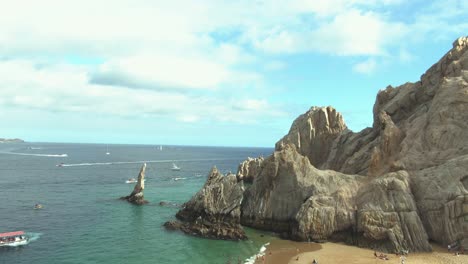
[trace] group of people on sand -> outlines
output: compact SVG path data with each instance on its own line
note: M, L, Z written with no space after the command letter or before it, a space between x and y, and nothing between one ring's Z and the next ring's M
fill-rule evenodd
M447 247L449 253L453 251L455 256L459 256L461 254L465 254L465 252L464 248L461 244L460 242L456 242L452 244L449 244Z
M384 260L389 260L388 256L382 253L378 254L376 253L378 252L374 251L374 257Z

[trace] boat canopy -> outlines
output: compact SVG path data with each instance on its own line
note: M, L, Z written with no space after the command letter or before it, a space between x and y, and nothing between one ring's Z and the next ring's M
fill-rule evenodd
M23 235L25 234L24 231L16 231L14 232L0 233L0 238L3 237L11 237Z

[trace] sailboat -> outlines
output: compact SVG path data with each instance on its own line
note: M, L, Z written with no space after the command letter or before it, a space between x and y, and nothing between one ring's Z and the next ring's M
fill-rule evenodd
M109 148L108 150L108 145L106 145L106 155L110 155Z
M181 168L179 167L174 163L172 163L172 167L171 170L176 171L180 171Z
M159 151L162 151L163 149L161 144L159 147Z

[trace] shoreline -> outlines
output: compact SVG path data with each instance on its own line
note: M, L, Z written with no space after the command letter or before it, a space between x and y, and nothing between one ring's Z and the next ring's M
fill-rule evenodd
M389 260L384 260L374 257L373 249L361 248L340 243L334 243L330 242L322 243L316 243L298 242L286 240L274 239L266 247L263 257L258 257L254 264L310 264L315 259L318 263L337 264L367 264L390 263L402 263L400 257L394 254L386 254ZM415 253L411 253L406 256L405 264L459 264L468 263L468 255L463 255L455 256L453 252L449 253L447 250L436 244L432 244L433 252Z

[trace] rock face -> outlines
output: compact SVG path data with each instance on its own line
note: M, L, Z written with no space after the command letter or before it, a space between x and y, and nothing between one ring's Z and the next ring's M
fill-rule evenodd
M389 252L404 250L417 251L431 251L430 240L446 246L455 242L468 246L468 36L455 40L452 49L427 71L418 82L405 84L395 88L390 86L378 93L374 107L374 119L373 126L356 133L347 129L340 114L331 107L313 107L294 121L288 134L275 144L275 152L258 166L251 160L245 161L239 168L238 175L253 177L253 184L241 195L236 190L235 202L242 201L242 205L230 219L239 219L243 225L278 232L290 238L305 241L336 240ZM179 212L178 217L192 222L206 211L211 212L211 188L218 188L220 180L209 182L189 203L191 209L184 213ZM232 176L232 186L238 184Z
M297 118L293 123L288 134L276 144L275 149L280 150L286 145L291 144L296 146L298 152L302 155L308 157L311 163L318 168L322 168L327 159L334 141L341 133L347 129L342 117L341 114L331 107L322 108L318 107L312 107L309 111Z
M263 157L253 158L248 157L247 160L244 161L240 164L239 165L238 170L236 175L238 180L242 180L245 182L252 183L254 179L255 176L258 175L261 169L261 166L264 160L264 158Z
M340 114L330 107L322 108L315 107L296 119L287 135L277 143L275 153L265 161L251 188L246 191L242 208L242 223L249 226L281 232L293 238L301 240L317 240L334 239L391 252L402 250L419 251L430 251L429 239L445 245L454 242L468 244L468 48L468 37L457 39L451 50L422 76L419 82L405 84L396 88L388 87L378 93L374 109L374 125L356 134L346 128Z
M123 197L119 198L122 199L126 200L129 202L138 205L148 204L148 201L144 199L144 194L143 192L145 187L144 186L144 180L146 167L146 163L144 163L141 168L138 176L138 180L134 188L134 189L130 195Z
M243 197L244 188L242 181L238 182L235 175L231 174L224 176L214 167L211 171L205 184L202 189L191 198L176 215L178 220L166 222L164 226L169 229L177 229L189 234L208 238L232 240L237 240L246 239L245 233L240 225L240 208Z

